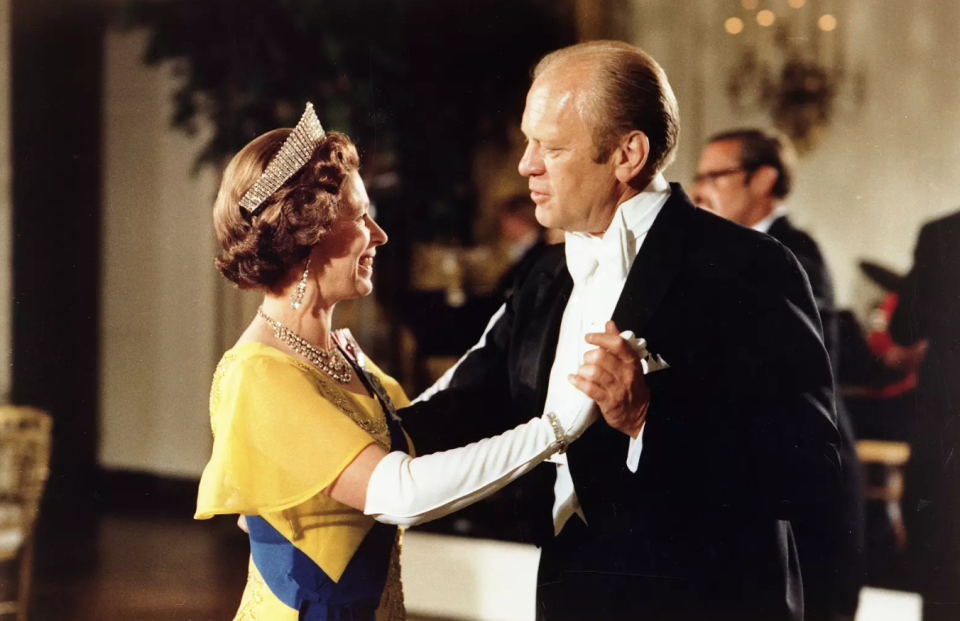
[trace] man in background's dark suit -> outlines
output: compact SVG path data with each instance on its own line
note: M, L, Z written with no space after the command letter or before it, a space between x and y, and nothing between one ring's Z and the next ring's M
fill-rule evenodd
M797 258L807 274L823 326L824 339L835 372L839 367L839 316L835 305L832 281L818 245L808 234L794 227L781 205L791 189L794 158L791 146L785 138L754 129L742 129L718 134L710 139L700 155L694 200L697 204L741 225L766 233L787 247ZM810 621L836 621L854 618L863 581L863 503L853 429L842 400L837 399L838 426L843 440L840 454L843 467L843 491L840 501L823 520L798 521L795 525L805 599L805 620Z
M425 453L508 429L568 395L571 383L596 400L606 422L595 424L568 450L566 464L543 464L526 476L525 500L516 509L530 539L542 546L537 595L537 616L544 621L623 621L641 618L660 621L801 621L803 598L790 520L817 515L833 504L840 480L833 384L819 319L807 279L793 254L771 238L732 224L694 206L678 184L667 184L660 173L671 161L679 127L676 102L661 68L642 51L622 43L592 42L550 54L536 69L521 127L529 140L519 170L529 181L540 224L567 230L567 244L548 247L521 280L480 341L445 379L442 388L404 411L405 424ZM642 362L615 331L628 330L645 339L649 355ZM580 355L585 332L596 349Z
M915 560L917 587L924 597L924 621L954 620L960 618L960 216L959 212L927 224L921 229L916 245L914 265L899 289L899 302L890 323L890 335L900 345L912 345L923 339L929 339L929 347L921 367L917 391L916 435L906 482L905 517L908 533L908 545Z

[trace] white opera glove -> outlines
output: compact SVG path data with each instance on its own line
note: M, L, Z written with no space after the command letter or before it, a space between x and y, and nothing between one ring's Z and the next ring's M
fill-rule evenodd
M594 401L581 392L577 391L577 398L570 400L564 407L550 413L555 414L569 442L579 438L585 430L599 418L599 410Z
M448 515L494 493L564 448L596 418L595 408L579 407L576 412L567 415L566 420L551 414L536 418L500 435L459 448L414 458L402 452L392 452L383 458L373 471L368 484L364 513L383 523L411 526ZM574 436L564 436L568 425Z

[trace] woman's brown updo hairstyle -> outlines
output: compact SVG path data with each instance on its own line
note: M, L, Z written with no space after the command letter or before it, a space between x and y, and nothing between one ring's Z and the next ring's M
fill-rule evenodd
M345 201L344 184L349 175L360 167L356 147L347 136L334 132L325 134L307 164L263 203L252 217L239 206L239 201L258 179L290 133L291 129L277 129L262 135L245 146L232 160L225 171L214 209L214 225L220 248L215 260L216 268L229 280L242 289L274 290L283 284L292 267L303 261L336 220Z

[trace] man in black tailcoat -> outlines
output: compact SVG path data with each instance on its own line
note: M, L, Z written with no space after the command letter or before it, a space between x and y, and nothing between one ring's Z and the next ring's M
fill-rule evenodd
M606 419L588 429L565 455L528 473L516 513L530 539L542 547L537 593L537 617L542 620L797 621L803 619L803 598L791 520L820 514L833 504L840 477L833 383L820 321L807 278L794 256L777 241L696 208L678 184L667 184L660 173L671 161L680 130L676 102L662 69L646 53L623 43L599 41L566 48L545 57L536 68L521 124L528 143L519 170L528 180L540 224L566 231L566 244L550 247L519 279L509 300L497 313L480 341L434 389L405 411L404 421L423 453L502 431L586 392Z

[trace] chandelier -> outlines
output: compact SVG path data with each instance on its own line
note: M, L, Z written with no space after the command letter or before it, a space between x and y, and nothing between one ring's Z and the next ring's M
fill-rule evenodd
M862 72L851 79L846 69L844 43L846 20L843 11L846 0L737 0L731 8L734 14L725 19L724 27L737 51L737 60L728 78L727 91L734 106L740 110L758 107L768 112L777 128L791 138L800 152L810 152L823 137L835 112L839 93L851 82L854 101L862 102L863 84Z

